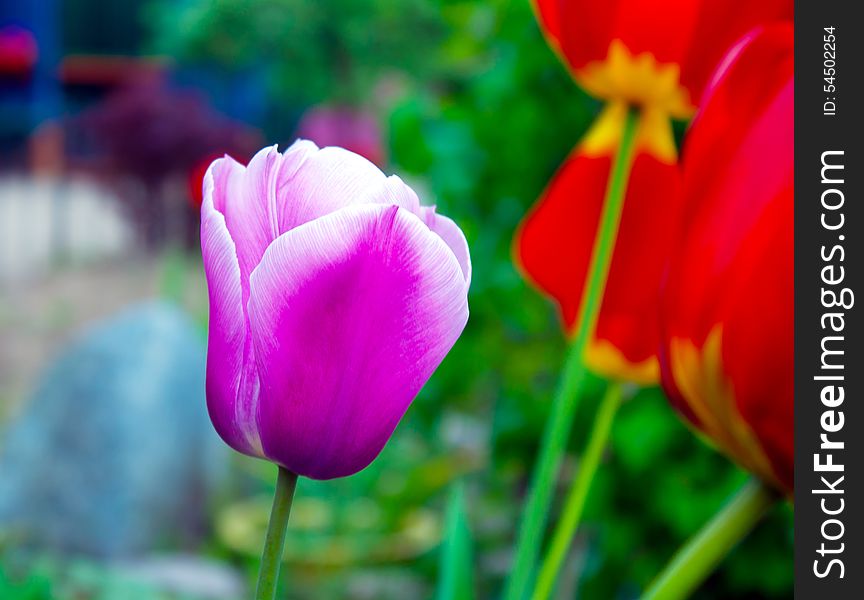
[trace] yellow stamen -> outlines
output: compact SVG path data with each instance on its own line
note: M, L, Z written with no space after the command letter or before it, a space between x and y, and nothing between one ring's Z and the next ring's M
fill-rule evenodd
M650 154L666 164L675 164L677 160L677 152L671 124L666 114L652 106L647 106L643 109L634 144L636 151ZM614 154L620 142L624 124L629 108L628 103L615 101L607 104L582 142L582 152L589 157L608 156Z
M675 64L660 64L649 52L633 55L622 41L616 39L611 42L606 60L594 61L577 71L576 75L580 83L588 92L597 97L612 102L623 102L659 111L673 118L684 119L691 117L695 108L687 90L680 83L680 67Z
M587 348L585 354L585 362L589 369L596 373L605 375L640 385L656 385L660 377L658 360L653 356L639 363L634 363L628 360L615 345L608 341L595 338Z

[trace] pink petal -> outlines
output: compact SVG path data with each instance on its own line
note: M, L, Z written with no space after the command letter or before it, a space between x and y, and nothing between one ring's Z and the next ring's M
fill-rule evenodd
M251 341L248 337L246 321L241 303L242 291L240 271L235 246L226 226L225 217L213 207L213 177L209 172L204 181L204 201L202 207L201 238L203 259L208 286L210 304L207 367L207 400L208 410L217 432L232 447L241 452L261 456L256 423L257 398L254 389L258 385L251 356Z
M250 320L261 385L259 425L265 456L299 474L321 479L350 475L365 467L379 453L414 397L458 338L468 319L467 288L462 268L450 248L415 215L396 206L373 204L347 207L287 232L271 245L251 279Z
M278 195L286 180L290 180L310 154L317 152L317 146L308 142L295 144L282 155L275 145L261 150L253 157L248 166L244 167L229 157L214 161L209 170L213 179L213 206L225 216L226 225L236 245L244 291L248 291L248 277L271 242L281 234L278 217L282 200Z
M470 285L472 269L467 241L462 231L454 221L447 217L437 213L434 207L421 207L420 212L421 217L432 230L442 238L454 254L460 265L467 285Z
M254 270L270 243L286 231L349 205L368 203L397 204L417 214L421 208L416 194L396 176L387 177L372 163L360 156L338 147L319 149L313 142L298 140L281 155L275 145L259 151L245 168L229 157L215 161L210 168L214 183L213 205L225 218L228 229L237 246L242 283L246 292L249 274Z
M421 216L424 209L421 207L419 198L412 188L405 184L402 179L394 175L387 177L376 187L370 189L368 194L360 199L365 202L397 205L418 216Z
M328 147L306 153L303 162L295 168L280 174L277 192L279 200L279 234L284 233L300 225L331 213L347 206L374 202L403 204L410 205L413 201L419 210L419 202L413 192L396 177L387 178L380 169L363 157L339 147ZM297 141L286 153L286 157L296 147L301 144L316 148L310 141Z

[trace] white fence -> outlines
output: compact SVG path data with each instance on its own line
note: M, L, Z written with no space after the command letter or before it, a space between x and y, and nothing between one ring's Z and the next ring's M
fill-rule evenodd
M64 179L16 175L0 177L0 285L37 277L60 265L76 264L128 254L134 245L134 234L130 226L118 209L118 203L109 191L86 179Z

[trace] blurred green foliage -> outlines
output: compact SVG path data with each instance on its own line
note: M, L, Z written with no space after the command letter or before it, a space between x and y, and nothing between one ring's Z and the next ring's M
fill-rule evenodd
M9 564L17 561L0 561L0 598L6 600L203 600L200 596L191 596L161 591L157 585L143 583L119 574L109 567L81 560L66 562L44 559L22 571Z
M179 2L157 2L149 6L147 17L154 35L151 49L194 64L210 64L229 71L265 68L268 72L269 93L283 103L314 103L326 100L357 104L361 99L367 102L381 74L391 69L407 72L428 71L440 63L435 51L444 32L434 4L423 0L206 0L183 0Z

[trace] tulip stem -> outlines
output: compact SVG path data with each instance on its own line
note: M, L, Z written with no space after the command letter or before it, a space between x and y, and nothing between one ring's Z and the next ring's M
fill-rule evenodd
M276 489L270 519L265 539L256 591L255 600L273 600L276 594L279 572L283 554L286 530L297 482L298 476L279 465Z
M532 598L534 600L544 600L552 594L558 573L577 530L593 479L595 475L608 440L612 424L623 397L623 385L617 381L610 381L595 418L585 451L579 464L577 474L574 479L555 529L551 543L542 564Z
M638 116L632 109L625 120L620 143L610 174L598 230L593 247L591 265L583 292L577 330L570 347L563 371L563 376L553 401L537 457L518 535L514 560L504 595L505 600L524 600L528 595L547 521L551 501L585 377L584 353L595 328L620 223L623 204L632 163Z
M711 574L716 567L738 542L746 536L780 497L775 491L756 479L747 482L728 504L675 554L670 562L642 596L642 600L676 600L686 598Z

